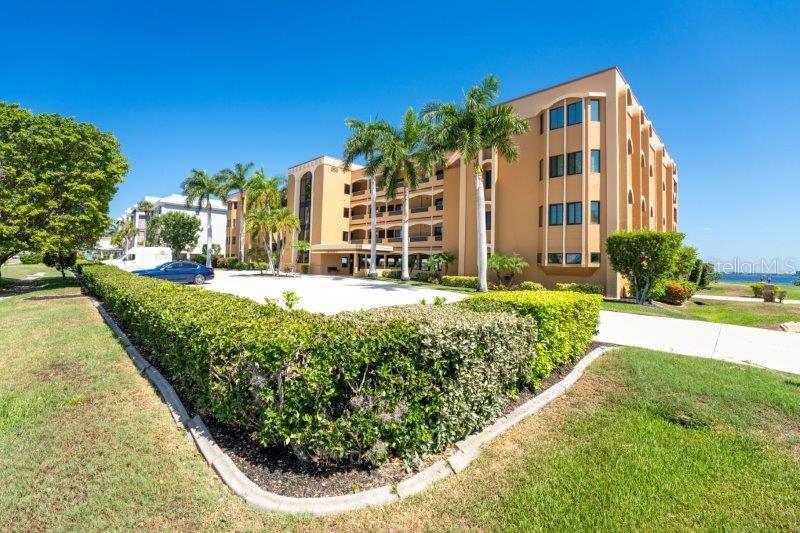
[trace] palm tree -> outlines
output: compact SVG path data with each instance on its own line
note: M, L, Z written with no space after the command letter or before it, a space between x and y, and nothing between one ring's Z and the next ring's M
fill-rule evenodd
M478 291L487 291L487 254L484 185L482 170L479 164L479 158L483 149L495 150L510 163L518 158L519 150L512 137L528 132L529 125L525 119L515 114L512 105L495 105L499 92L499 80L491 74L466 93L464 104L431 102L424 107L424 115L432 120L437 126L436 142L444 150L460 152L462 164L472 166L474 173L474 183L476 194L478 284Z
M223 179L226 197L233 192L239 192L239 203L240 207L237 214L239 229L239 260L243 263L245 259L244 238L245 230L244 223L244 219L246 215L246 197L250 183L250 179L249 174L254 165L252 162L244 164L240 163L236 163L233 168L226 168L219 172L219 176Z
M247 230L253 239L262 239L266 253L269 273L274 274L274 262L272 252L272 215L271 211L268 207L260 205L254 205L248 212L245 222Z
M376 207L377 195L376 173L379 162L380 143L382 135L389 130L389 126L384 121L367 123L354 119L346 119L345 123L351 130L351 136L346 140L343 152L344 158L344 170L349 170L356 158L361 156L365 157L365 173L368 177L370 192L370 217L371 231L370 246L369 277L377 277L377 211Z
M434 268L435 276L440 284L442 281L442 275L446 275L451 262L455 260L455 255L447 251L443 251L431 255L428 260L428 265Z
M275 209L281 207L283 185L286 180L283 176L268 177L262 168L255 171L250 181L247 202L247 209L263 208L256 219L265 219ZM264 243L268 259L270 273L274 275L274 262L272 256L273 232L260 233L265 237ZM251 225L258 224L257 222L251 222Z
M154 205L150 201L142 199L144 200L139 201L136 207L137 211L140 211L145 214L145 246L151 245L147 239L147 231L149 224L149 218L150 217L146 216L154 210Z
M283 249L289 233L300 229L300 224L299 218L293 214L286 206L273 211L271 215L272 221L272 230L277 234L278 250L278 274L282 271L283 253Z
M211 201L214 196L221 197L225 197L225 186L222 178L219 174L212 177L204 170L192 169L190 173L182 183L182 189L183 193L186 197L186 207L196 204L198 214L202 209L205 202L207 218L207 250L212 250L212 208ZM212 263L212 253L206 254L206 266L210 268Z
M422 120L410 107L405 113L402 126L398 128L388 126L380 138L380 153L375 164L381 176L381 185L385 189L388 201L393 199L398 186L403 188L402 228L402 261L401 280L410 280L408 261L409 236L408 232L409 204L409 195L411 190L415 190L421 178L432 174L435 168L443 159L443 152L435 145L429 142L431 135L430 123Z
M134 237L138 231L135 225L132 221L124 221L117 224L115 232L112 236L111 243L116 246L122 246L125 253L129 248L130 239Z

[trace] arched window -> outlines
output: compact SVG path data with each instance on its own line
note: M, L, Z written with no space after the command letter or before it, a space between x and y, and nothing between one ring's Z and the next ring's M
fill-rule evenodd
M662 191L666 191L666 180L662 180Z
M652 177L653 175L653 167L651 164L649 167L649 176Z
M626 104L627 106L631 106L632 104L632 94L630 89L628 88L626 91Z
M633 148L632 141L629 137L627 140L627 152L630 156L632 154Z
M650 206L650 217L652 218L654 215L654 209L652 203Z
M641 210L642 212L646 212L646 202L644 196L642 196L641 201Z
M645 168L645 158L644 153L641 153L640 157L641 165L642 168Z
M630 188L628 191L628 204L631 205L632 205L634 201L632 188L631 190Z

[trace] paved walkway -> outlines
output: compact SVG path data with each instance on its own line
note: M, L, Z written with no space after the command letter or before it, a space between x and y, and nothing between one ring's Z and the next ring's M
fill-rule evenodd
M786 372L800 374L800 334L699 321L602 311L599 332L595 337L597 341L689 355L746 363Z
M751 297L730 296L699 294L695 294L692 298L698 299L728 301L752 303L764 303L762 299ZM785 304L800 304L800 300L787 299L782 302Z

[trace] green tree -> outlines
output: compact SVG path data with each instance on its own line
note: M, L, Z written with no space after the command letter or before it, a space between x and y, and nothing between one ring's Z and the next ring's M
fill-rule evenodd
M286 182L286 177L280 176L268 177L262 168L255 172L250 182L247 200L248 209L258 209L258 215L251 217L250 228L251 235L255 229L256 238L261 235L264 240L265 251L268 258L268 271L274 275L273 244L273 232L265 231L263 223L258 223L259 219L266 224L273 210L280 208L282 204L282 191ZM246 220L245 226L249 225ZM261 224L261 229L257 228Z
M421 178L431 175L437 165L442 163L444 159L442 151L429 142L431 135L430 123L421 119L410 107L405 113L402 126L398 128L387 126L379 141L379 154L376 159L375 166L380 175L380 184L386 192L387 201L393 199L398 188L402 188L403 195L402 214L402 255L401 280L410 280L409 265L409 206L410 192L416 189Z
M251 182L250 173L254 165L251 161L245 164L241 163L236 163L233 168L226 168L222 170L218 174L222 180L225 193L223 195L225 198L233 192L239 192L239 208L237 213L239 232L239 260L244 263L245 257L244 241L245 229L244 221L246 216L246 207L248 190Z
M277 241L278 247L277 251L278 255L278 273L281 273L283 262L283 251L289 235L300 228L300 222L298 217L293 214L288 208L282 207L272 212L272 227L277 236Z
M99 131L95 126L52 114L34 114L14 104L0 103L0 267L13 255L24 250L39 251L73 250L93 246L109 225L108 205L128 169L127 161L121 154L118 142L111 133Z
M378 236L377 223L377 180L375 176L378 171L381 138L389 129L388 123L382 121L366 123L355 119L346 119L345 124L350 128L351 133L345 143L343 153L344 169L348 171L357 157L364 157L365 163L364 173L368 178L370 194L370 256L368 277L377 277L377 240Z
M498 280L509 285L513 284L514 277L530 265L518 252L510 255L498 254L493 254L488 258L487 263L488 268L494 271ZM504 275L508 277L507 282L504 278Z
M526 119L516 115L511 105L496 103L499 93L500 84L497 78L490 75L466 93L464 104L432 102L423 109L425 116L430 117L437 126L437 144L444 150L460 152L462 164L471 166L473 170L476 208L477 242L478 291L487 291L487 256L484 182L481 156L484 149L495 150L510 163L516 161L520 151L512 138L528 131L529 125Z
M607 254L612 268L626 278L634 293L637 303L643 304L648 301L651 289L657 284L664 281L674 273L684 235L676 232L658 232L645 230L619 232L609 235L606 241Z
M118 224L114 233L112 236L111 243L115 246L122 247L124 251L128 251L130 242L134 237L138 231L132 221L123 221Z
M60 249L45 252L43 256L43 263L47 266L57 269L62 275L63 280L65 277L65 271L70 268L74 267L77 261L77 254L76 250L66 250Z
M245 220L246 228L253 240L256 241L260 239L263 241L267 262L267 269L270 274L274 274L274 262L272 246L273 226L272 212L268 207L260 205L255 205L249 211Z
M697 261L697 252L696 248L689 246L681 246L676 256L676 261L675 268L673 272L673 278L677 280L689 280L689 279Z
M431 255L428 260L428 265L433 268L437 280L440 284L442 281L442 275L446 275L448 271L449 265L451 263L456 259L455 255L447 251L443 251Z
M197 217L184 213L174 211L154 217L151 221L148 229L153 228L153 246L167 246L172 249L173 258L177 260L181 254L191 252L197 245L202 224Z
M212 177L204 170L192 169L190 173L182 183L182 189L183 193L186 197L186 206L196 205L198 214L205 206L207 219L207 228L206 245L211 248L212 242L212 206L211 201L214 196L221 197L225 197L225 188L222 179L219 175ZM210 254L206 256L206 266L210 268L212 264L212 258Z

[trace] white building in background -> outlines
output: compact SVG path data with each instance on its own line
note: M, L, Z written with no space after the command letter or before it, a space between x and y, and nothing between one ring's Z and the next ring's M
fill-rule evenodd
M185 203L186 197L182 195L174 194L164 197L146 196L141 200L150 202L153 206L152 212L144 212L138 209L138 202L125 210L120 218L121 221L132 221L138 230L131 246L144 245L147 223L150 218L172 212L179 212L197 217L201 223L201 228L198 238L198 243L192 253L197 254L202 253L202 247L206 244L207 216L205 207L198 213L196 205L187 207ZM212 211L211 217L212 233L212 244L218 244L224 256L226 252L226 240L227 208L223 201L216 199L211 199Z

